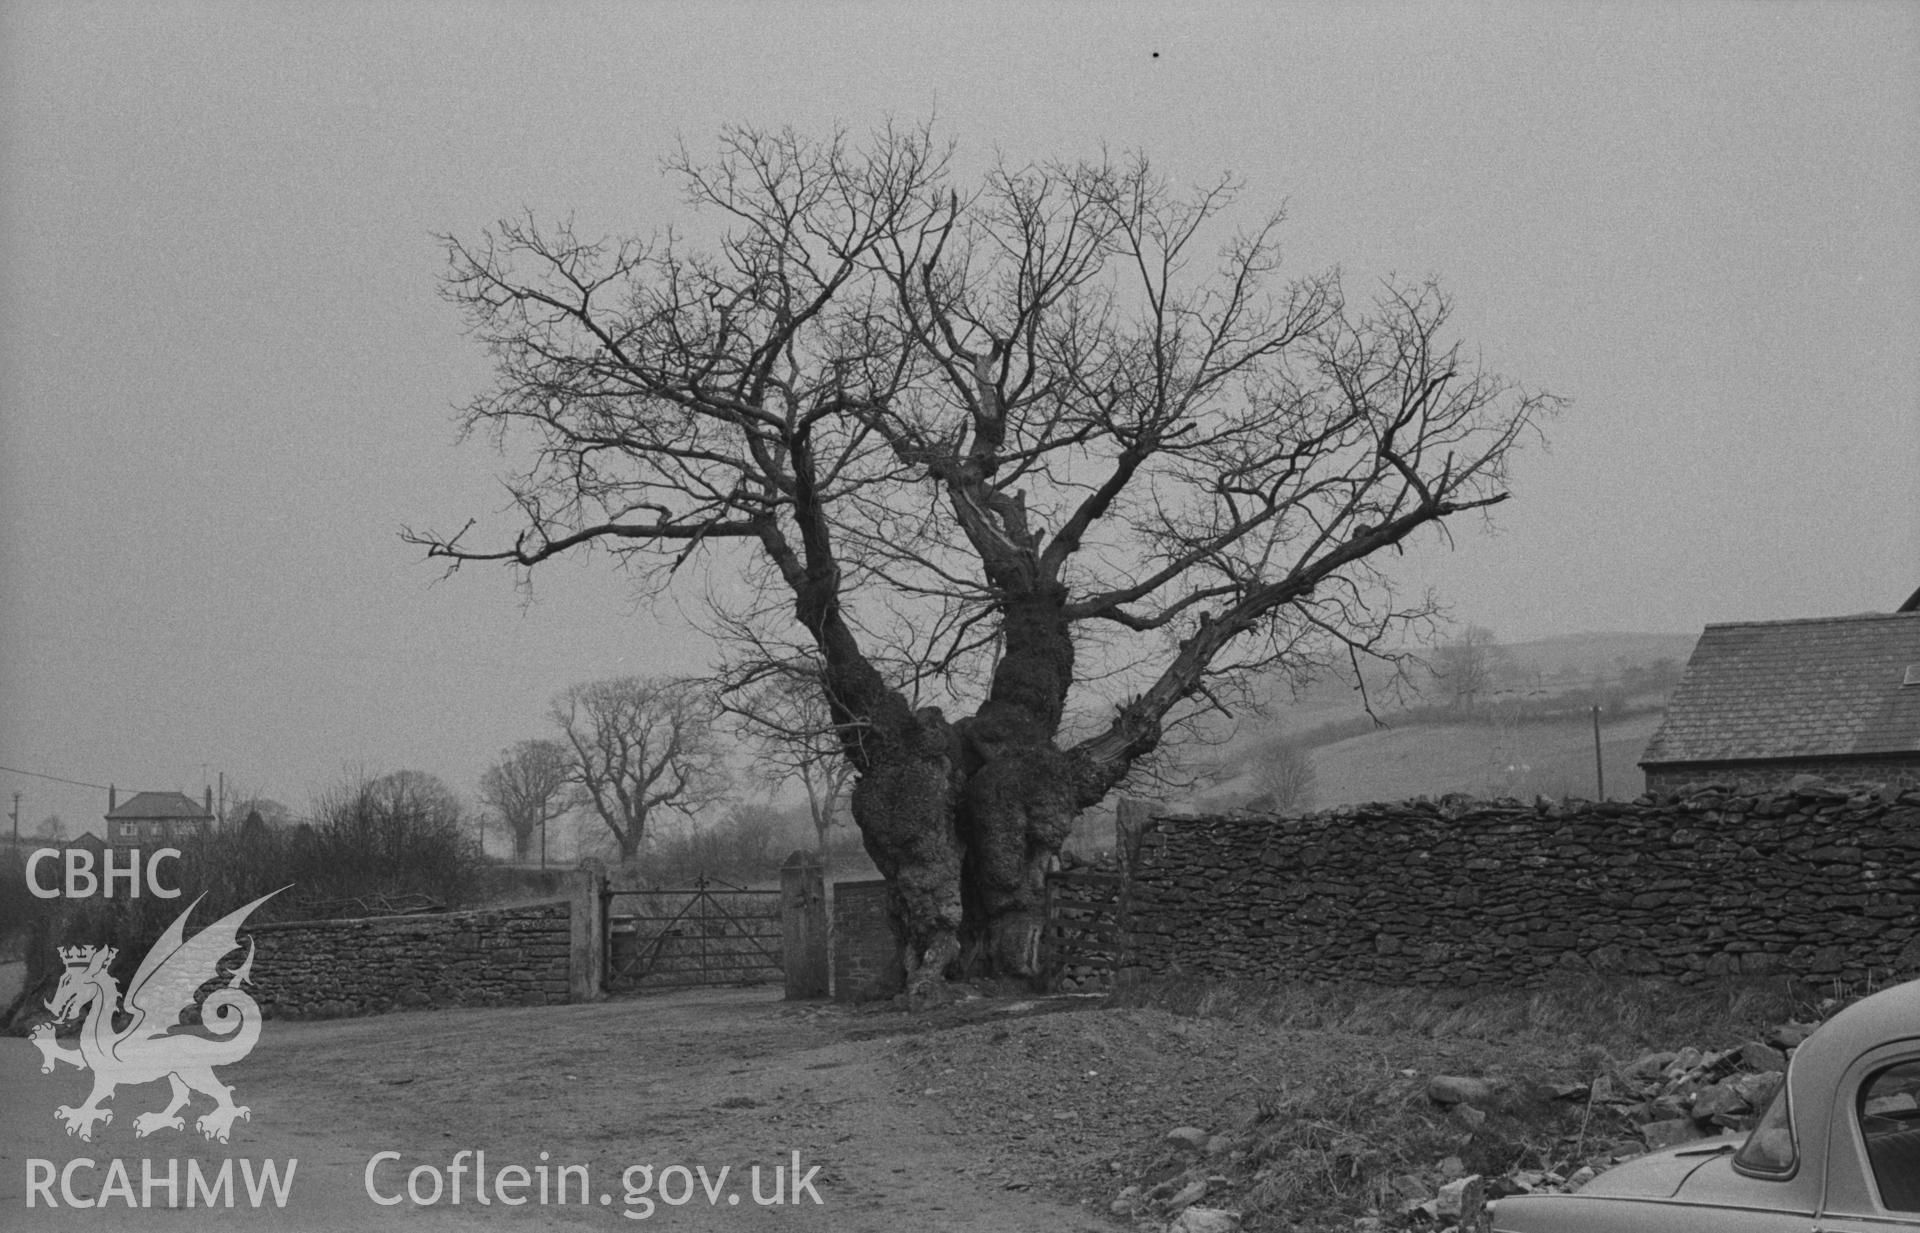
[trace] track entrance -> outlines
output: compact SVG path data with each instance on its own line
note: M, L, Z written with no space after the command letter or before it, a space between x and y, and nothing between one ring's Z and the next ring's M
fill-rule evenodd
M748 890L702 876L688 889L604 892L607 939L606 987L610 992L751 984L783 980L781 893L777 890Z

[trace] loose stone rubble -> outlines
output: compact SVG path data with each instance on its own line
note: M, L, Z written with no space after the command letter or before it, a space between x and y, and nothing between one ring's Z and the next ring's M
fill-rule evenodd
M1583 1100L1589 1109L1612 1114L1634 1128L1648 1151L1715 1136L1743 1134L1751 1128L1779 1088L1790 1055L1818 1024L1789 1021L1772 1029L1764 1039L1717 1051L1693 1047L1646 1054L1585 1084L1569 1085L1554 1093L1554 1098ZM1356 1228L1427 1227L1439 1233L1476 1233L1486 1227L1486 1201L1515 1193L1576 1192L1605 1168L1634 1158L1639 1152L1626 1152L1591 1161L1565 1176L1540 1170L1518 1170L1496 1177L1466 1176L1443 1181L1435 1188L1421 1177L1407 1175L1394 1179L1393 1189L1403 1201L1399 1212L1375 1216ZM1429 1099L1457 1114L1500 1099L1498 1087L1471 1077L1437 1075L1428 1080ZM1443 1161L1434 1174L1447 1173Z
M1351 1222L1355 1231L1421 1230L1425 1233L1484 1233L1489 1201L1511 1194L1576 1191L1606 1169L1663 1146L1749 1130L1776 1092L1793 1051L1818 1024L1786 1021L1759 1037L1721 1050L1688 1047L1644 1054L1584 1081L1537 1082L1518 1092L1513 1082L1495 1077L1435 1074L1423 1079L1427 1100L1468 1136L1497 1111L1525 1101L1565 1102L1583 1109L1591 1135L1579 1165L1566 1173L1519 1168L1493 1177L1467 1172L1459 1156L1442 1157L1429 1168L1388 1178L1380 1208ZM1166 1129L1155 1183L1151 1178L1123 1179L1107 1208L1145 1233L1210 1233L1240 1230L1243 1219L1235 1204L1257 1191L1263 1174L1248 1165L1254 1137L1247 1127L1217 1128L1188 1123ZM1830 1002L1820 1008L1823 1014L1838 1007ZM1335 1227L1308 1222L1299 1228Z

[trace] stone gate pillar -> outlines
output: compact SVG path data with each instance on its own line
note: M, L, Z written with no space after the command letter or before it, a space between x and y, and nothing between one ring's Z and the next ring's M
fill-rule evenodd
M797 850L783 864L781 874L781 909L786 1000L826 997L829 993L828 958L828 924L823 866L816 856Z
M573 1002L595 1001L605 996L606 953L605 899L606 877L604 870L593 864L577 870L571 878L569 976L568 1001Z

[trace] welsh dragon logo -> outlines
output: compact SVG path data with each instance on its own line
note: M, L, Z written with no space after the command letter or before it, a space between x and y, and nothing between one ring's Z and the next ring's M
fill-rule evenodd
M136 1136L143 1137L164 1129L185 1129L180 1112L195 1091L213 1098L217 1107L197 1119L196 1126L207 1139L227 1142L235 1119L250 1119L250 1107L233 1103L231 1087L217 1079L213 1068L244 1059L259 1039L262 1015L257 1002L239 986L250 981L254 947L249 939L247 957L224 986L209 993L202 1004L202 1023L211 1036L176 1030L199 988L218 977L218 962L240 946L236 933L247 917L275 891L244 906L187 939L184 926L199 899L188 906L155 943L136 972L123 1002L109 967L117 951L86 946L59 949L66 970L48 1006L60 1024L85 1013L76 1050L56 1043L54 1024L39 1024L29 1036L42 1055L41 1073L52 1073L57 1061L94 1072L91 1097L81 1107L59 1106L54 1116L66 1123L67 1133L91 1141L97 1124L110 1124L113 1112L101 1106L122 1086L168 1079L172 1097L163 1111L141 1113L133 1119ZM114 1027L116 1018L128 1019L124 1027Z

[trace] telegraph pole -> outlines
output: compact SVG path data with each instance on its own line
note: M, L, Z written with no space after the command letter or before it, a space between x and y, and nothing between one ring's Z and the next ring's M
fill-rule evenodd
M17 853L19 846L19 810L22 793L16 790L12 794L12 811L11 815L12 827L13 848Z
M1594 751L1597 787L1597 799L1605 801L1604 777L1600 725L1600 705L1594 704L1592 708L1592 716L1594 740Z

